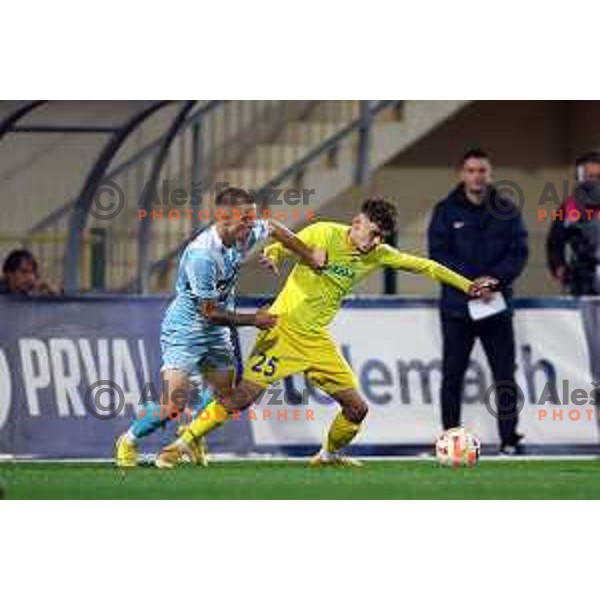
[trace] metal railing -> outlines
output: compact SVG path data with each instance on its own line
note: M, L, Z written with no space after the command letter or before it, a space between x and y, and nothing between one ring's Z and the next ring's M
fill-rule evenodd
M69 291L162 291L170 288L175 260L182 248L205 224L199 220L197 210L191 210L191 218L169 219L170 211L182 208L171 195L174 189L192 190L199 183L202 191L202 207L211 207L218 186L229 184L261 191L266 188L299 181L307 170L317 163L326 168L334 166L336 154L342 149L350 149L354 154L355 181L362 184L369 176L369 136L374 123L385 111L398 105L398 101L217 101L179 102L176 113L162 134L116 166L110 166L82 192L86 197L79 196L32 225L23 239L38 255L52 279L62 278ZM117 214L101 214L95 205L106 186L123 199ZM148 219L140 219L140 208L149 213Z
M370 174L369 154L371 130L378 117L388 110L397 111L400 101L323 101L311 103L296 119L282 119L285 125L272 142L264 147L255 147L239 162L238 171L248 169L248 162L252 165L250 175L255 176L245 180L242 185L254 189L264 208L268 206L269 189L288 186L300 187L303 174L313 165L320 164L326 168L335 166L335 155L344 148L350 147L354 152L354 179L357 184L363 184ZM193 230L190 234L181 238L178 244L157 260L148 264L148 277L154 277L163 283L153 289L164 291L172 286L175 263L183 249L199 231ZM225 183L240 183L233 180ZM289 110L282 113L289 114Z
M163 192L167 188L189 190L199 181L209 198L216 183L230 178L234 184L238 178L235 169L239 169L248 153L255 147L274 141L290 118L301 117L311 106L310 102L303 101L288 103L273 101L208 101L185 118L176 130L164 134L118 166L107 171L90 192L91 204L84 206L78 223L73 224L73 217L82 197L71 200L31 227L24 241L38 252L52 274L63 279L68 290L95 289L95 283L101 282L103 290L146 290L145 264L158 260L183 238L199 227L198 220L163 223L155 222L149 227L138 218L138 210L144 202L149 208L168 211L169 201ZM99 214L94 208L95 195L107 187L124 198L118 215ZM104 276L94 276L100 270ZM255 169L247 169L252 175Z
M357 150L354 169L355 175L354 179L356 184L360 185L364 183L368 177L370 168L369 159L369 146L371 130L374 121L378 114L396 104L399 101L380 101L373 103L369 101L361 101L360 112L359 116L337 131L324 139L304 155L293 162L265 184L264 188L274 188L292 180L298 181L299 178L309 166L324 156L332 156L339 152L341 146L349 142L351 137L356 134L358 137Z
M102 174L89 191L93 203L82 211L81 222L77 227L73 227L73 218L82 195L70 200L32 226L27 233L26 242L38 252L45 268L51 271L55 278L63 280L68 291L91 289L111 289L114 279L128 276L130 269L136 268L130 253L131 241L137 238L137 223L131 219L161 149L169 142L169 169L182 170L187 158L187 140L183 137L179 138L180 145L174 150L169 139L168 130ZM118 215L101 214L94 202L102 203L98 194L108 187L122 196L124 205ZM187 109L195 108L194 112L186 111L187 120L180 127L188 129L203 113L216 107L224 101L201 101L188 104ZM77 240L77 248L70 247L73 239Z

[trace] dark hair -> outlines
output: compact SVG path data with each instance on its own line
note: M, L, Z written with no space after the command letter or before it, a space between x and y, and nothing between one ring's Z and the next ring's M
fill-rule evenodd
M37 261L31 252L25 249L20 249L11 251L3 263L3 272L4 274L16 272L21 266L23 262L30 262L32 265L35 272L37 273L38 267Z
M489 161L490 159L489 155L483 149L479 148L473 148L465 152L461 159L460 164L461 167L464 166L465 162L470 159L484 159Z
M600 152L594 152L589 152L579 157L576 162L576 168L591 163L596 164L600 164Z
M241 204L250 204L255 202L254 196L248 191L242 188L228 187L219 193L216 197L216 206L233 206Z
M396 230L397 210L395 205L382 197L371 197L364 201L360 210L364 214L381 229L383 234L387 235Z

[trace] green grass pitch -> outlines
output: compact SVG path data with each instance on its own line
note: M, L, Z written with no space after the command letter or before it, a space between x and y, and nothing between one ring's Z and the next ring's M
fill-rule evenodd
M184 466L174 471L160 471L151 467L140 467L123 473L108 464L42 463L0 463L0 493L7 499L509 499L600 499L600 460L512 460L483 461L474 469L445 469L430 461L375 461L368 461L362 469L312 468L301 462L268 461L247 461L215 463L206 469Z

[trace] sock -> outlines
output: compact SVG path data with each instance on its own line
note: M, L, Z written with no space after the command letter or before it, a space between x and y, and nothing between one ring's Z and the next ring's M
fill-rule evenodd
M340 412L335 417L329 429L324 450L328 453L334 453L344 446L351 442L360 430L360 425L350 421Z
M195 438L203 437L227 421L229 417L228 413L222 405L213 399L201 411L191 423L187 429L180 438L184 443L189 445Z
M205 410L210 403L213 399L213 393L210 387L202 387L197 389L197 402L191 409L189 420L191 422L204 410Z
M150 401L141 406L136 408L136 415L126 435L130 441L135 442L149 435L161 427L161 426L168 418L161 410L160 404Z

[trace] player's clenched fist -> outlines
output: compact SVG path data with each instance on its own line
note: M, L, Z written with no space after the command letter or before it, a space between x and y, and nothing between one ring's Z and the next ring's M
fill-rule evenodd
M277 316L269 313L264 310L260 310L255 313L254 323L256 327L263 330L273 328L277 323Z

